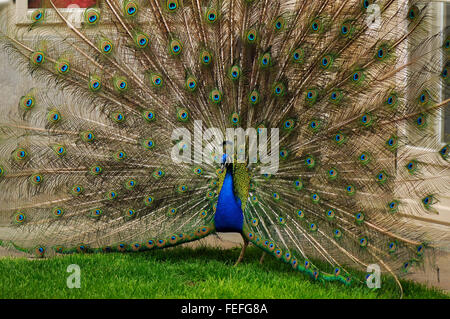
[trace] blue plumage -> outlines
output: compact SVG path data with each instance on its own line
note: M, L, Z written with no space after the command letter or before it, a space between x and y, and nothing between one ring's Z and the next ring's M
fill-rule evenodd
M242 232L243 224L243 214L240 199L235 196L233 185L233 177L232 170L228 169L224 180L222 188L219 195L216 212L214 218L215 222L216 230L220 232Z

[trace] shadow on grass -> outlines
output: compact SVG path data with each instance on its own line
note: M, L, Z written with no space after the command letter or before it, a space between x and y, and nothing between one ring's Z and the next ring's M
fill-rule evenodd
M0 276L4 282L2 295L6 298L196 298L343 298L396 298L400 297L399 288L391 276L382 276L382 289L374 290L370 289L361 281L356 281L350 287L338 282L318 282L307 275L294 270L290 265L283 263L268 254L261 266L259 262L262 251L256 247L249 247L246 252L244 261L236 267L232 267L239 256L240 248L224 249L205 247L192 248L188 247L175 247L136 253L84 254L67 255L41 260L28 260L23 258L9 259L0 259ZM431 289L417 283L401 280L405 298L449 298L446 294L437 289ZM82 289L67 289L66 282L67 275L66 267L71 264L78 264L82 270ZM366 273L358 271L350 271L355 277L364 278ZM318 261L313 262L320 268L324 269L325 264Z
M142 261L149 259L159 262L165 262L173 264L184 262L188 263L193 261L205 265L215 261L227 266L232 267L235 263L240 253L241 248L224 249L205 247L194 248L182 247L175 247L163 250L155 250L143 253L132 253L125 256L131 260ZM318 283L308 275L294 270L291 266L280 261L269 255L266 256L262 265L259 262L262 255L263 251L255 247L249 247L246 251L244 259L237 267L245 268L250 267L256 268L272 274L276 276L300 276L302 280L307 280L314 284ZM399 279L403 289L404 294L403 298L416 298L421 295L424 299L434 294L441 298L450 298L443 290L434 287L430 288L423 284L407 280ZM398 285L394 278L390 275L382 275L383 290L392 292L392 298L396 298L400 297L400 290ZM352 277L357 279L350 285L351 289L356 289L369 290L364 280L367 273L347 267ZM332 272L329 265L319 260L311 261L320 268ZM327 286L333 286L344 287L343 283L335 282L323 282ZM372 292L377 293L377 290L371 290Z

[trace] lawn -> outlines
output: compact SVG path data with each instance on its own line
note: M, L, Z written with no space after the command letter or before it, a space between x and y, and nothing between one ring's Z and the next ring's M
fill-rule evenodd
M260 251L253 247L248 248L243 264L232 267L239 254L239 249L223 250L208 248L193 248L177 247L171 249L150 251L145 253L68 255L50 259L41 259L30 260L23 258L0 258L0 298L193 298L257 298L261 299L288 298L399 298L399 290L392 278L382 277L382 289L372 290L361 284L348 287L338 282L326 283L315 282L308 276L294 270L288 265L282 263L267 255L263 265L259 264ZM404 292L404 298L450 298L445 293L410 281L402 281ZM81 272L81 289L69 289L66 284L68 275L67 267L72 264L80 265Z

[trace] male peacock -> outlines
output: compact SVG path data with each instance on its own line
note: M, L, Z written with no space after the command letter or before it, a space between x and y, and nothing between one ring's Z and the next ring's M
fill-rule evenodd
M449 100L441 101L439 90L448 83L448 67L445 60L450 53L450 39L445 30L433 30L429 1L371 0L227 0L105 0L85 10L79 26L49 0L50 7L35 10L26 29L2 21L1 32L3 43L17 65L33 74L41 86L59 86L70 99L60 100L37 88L21 96L18 106L2 106L0 140L0 238L2 244L42 256L75 252L138 251L169 247L200 239L215 232L238 232L250 243L319 281L339 281L348 284L355 280L348 272L353 266L365 271L369 264L378 264L381 269L395 275L422 261L425 253L448 243L449 228L430 229L414 221L416 216L436 212L432 205L450 188L449 145L440 145L433 125ZM257 129L259 151L257 157L250 157L252 144L216 139L207 131L214 128L224 136L227 128ZM268 162L261 155L261 149L270 149L276 160ZM173 160L174 154L188 156L187 160ZM425 146L411 151L410 144ZM58 21L50 29L46 21ZM280 129L266 141L262 138Z

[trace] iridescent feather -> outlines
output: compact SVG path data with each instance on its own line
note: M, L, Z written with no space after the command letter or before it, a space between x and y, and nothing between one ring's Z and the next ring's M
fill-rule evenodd
M99 7L86 9L81 26L73 25L66 13L53 6L33 13L28 30L1 22L1 42L19 68L32 73L38 83L63 90L66 97L63 101L41 89L33 89L17 98L18 105L4 106L0 119L0 236L1 244L44 256L76 252L139 251L169 247L202 238L215 232L218 220L231 222L225 230L239 232L251 243L316 280L340 281L346 284L361 280L350 275L352 267L364 270L373 262L395 276L422 262L425 256L436 249L449 246L449 228L431 228L417 222L417 216L436 213L435 204L450 189L449 145L440 145L432 124L449 101L440 99L440 89L448 84L446 60L450 45L447 30L432 29L431 2L390 0L289 1L247 0L174 1L104 0ZM170 159L174 144L173 130L182 128L193 136L214 127L223 133L233 127L279 129L279 167L275 174L261 174L262 163L246 156L244 163L221 162L206 140L200 140L200 149L185 143L178 143L179 150L212 160L177 164ZM369 8L375 5L379 10L376 27L371 26ZM43 17L60 22L49 27Z

